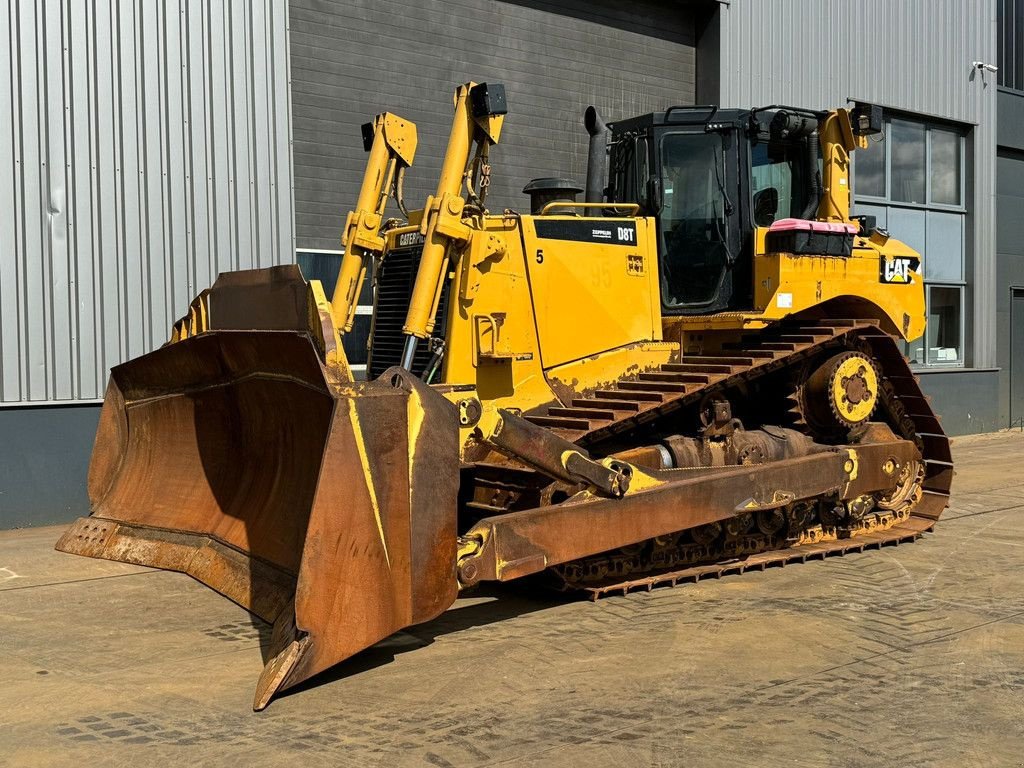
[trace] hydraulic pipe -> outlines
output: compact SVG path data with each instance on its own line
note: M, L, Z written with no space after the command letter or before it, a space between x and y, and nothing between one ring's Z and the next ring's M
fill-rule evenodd
M401 360L400 365L404 370L411 370L414 360L419 339L416 336L410 335L406 337Z

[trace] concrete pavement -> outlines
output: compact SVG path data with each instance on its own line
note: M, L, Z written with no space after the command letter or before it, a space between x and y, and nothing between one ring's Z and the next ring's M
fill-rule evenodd
M59 527L0 532L0 764L16 766L129 765L564 766L784 764L798 766L1022 766L1024 753L1024 434L1002 433L956 439L954 501L935 531L917 543L589 603L506 590L466 596L437 621L400 633L254 714L249 707L270 628L186 576L54 553Z

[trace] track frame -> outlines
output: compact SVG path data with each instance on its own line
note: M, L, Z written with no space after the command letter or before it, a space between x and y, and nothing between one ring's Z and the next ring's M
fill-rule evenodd
M714 394L757 381L763 376L797 366L829 350L857 349L869 354L879 365L882 381L879 409L898 437L915 445L924 469L919 496L904 515L858 532L829 531L793 545L786 543L769 550L686 567L662 569L635 577L613 578L602 584L566 584L586 591L591 597L682 582L792 562L914 540L931 529L948 504L953 468L948 438L894 338L880 329L876 320L830 319L794 320L722 345L722 349L700 355L683 356L679 363L665 364L657 371L624 377L610 386L574 398L570 403L553 405L525 418L586 450L600 453L603 446L632 433L655 428L658 423ZM508 574L534 572L539 561L534 553L531 566L509 567ZM490 506L493 519L501 519L501 506ZM623 499L601 503L622 504Z

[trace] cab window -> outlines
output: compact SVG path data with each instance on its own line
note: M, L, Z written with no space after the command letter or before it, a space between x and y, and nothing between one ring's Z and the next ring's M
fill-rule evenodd
M662 204L659 220L660 234L663 242L661 275L663 304L668 308L710 304L717 299L730 260L728 215L733 208L728 194L723 137L717 133L684 134L674 133L663 136L661 144L662 178Z
M807 204L807 192L803 170L802 147L786 142L761 142L751 148L752 171L751 175L753 220L756 226L768 226L780 219L801 216Z

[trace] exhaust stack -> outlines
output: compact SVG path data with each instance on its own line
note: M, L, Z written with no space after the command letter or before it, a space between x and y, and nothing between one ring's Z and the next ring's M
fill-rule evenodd
M585 112L584 123L589 136L589 149L585 196L585 202L594 203L604 202L604 193L607 182L608 172L608 148L609 128L600 116L594 106L589 106Z

